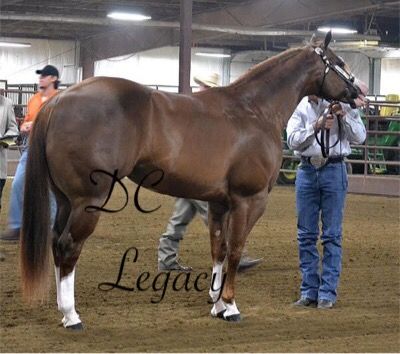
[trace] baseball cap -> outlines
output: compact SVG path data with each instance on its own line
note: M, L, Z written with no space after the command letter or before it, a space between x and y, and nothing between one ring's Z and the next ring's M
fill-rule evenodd
M59 77L59 73L56 67L55 67L51 65L47 65L42 69L40 70L36 70L36 74L38 74L44 76L56 76L57 78Z

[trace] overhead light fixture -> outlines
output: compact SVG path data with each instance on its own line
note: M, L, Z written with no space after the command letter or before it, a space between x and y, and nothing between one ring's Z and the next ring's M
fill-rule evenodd
M331 31L333 35L334 34L353 34L357 33L357 30L347 28L343 27L327 26L321 26L317 28L318 31L323 32L327 32Z
M136 13L115 12L114 12L107 14L107 17L118 20L133 21L141 21L150 20L152 16L148 16Z
M194 55L207 57L222 58L228 58L232 56L230 54L220 53L212 53L198 52Z
M31 47L31 45L30 43L26 43L10 42L0 41L0 47L11 47L18 48L27 47Z
M334 45L342 46L346 46L360 47L372 47L380 45L378 41L370 40L361 40L359 41L352 41L338 42Z

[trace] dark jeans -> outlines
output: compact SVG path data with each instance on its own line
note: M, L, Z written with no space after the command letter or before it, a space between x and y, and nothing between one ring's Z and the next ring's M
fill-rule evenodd
M0 210L1 208L1 203L2 193L4 186L6 182L6 179L0 179Z

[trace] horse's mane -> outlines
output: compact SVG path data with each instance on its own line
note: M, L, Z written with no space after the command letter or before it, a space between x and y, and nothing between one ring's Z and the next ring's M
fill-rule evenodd
M253 78L266 70L271 70L272 73L273 68L278 67L291 58L296 55L301 51L303 51L305 47L301 47L299 48L295 48L287 50L277 55L267 59L257 64L251 68L230 84L229 86L238 86L246 83Z

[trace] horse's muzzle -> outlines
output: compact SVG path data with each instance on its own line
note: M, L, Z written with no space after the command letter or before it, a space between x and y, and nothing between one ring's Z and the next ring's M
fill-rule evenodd
M351 87L350 85L349 87L345 89L346 102L347 101L350 105L352 109L356 108L356 105L354 100L358 97L359 93L358 92L357 86Z
M361 92L361 89L356 85L352 86L350 86L349 91L349 95L351 99L356 99Z

